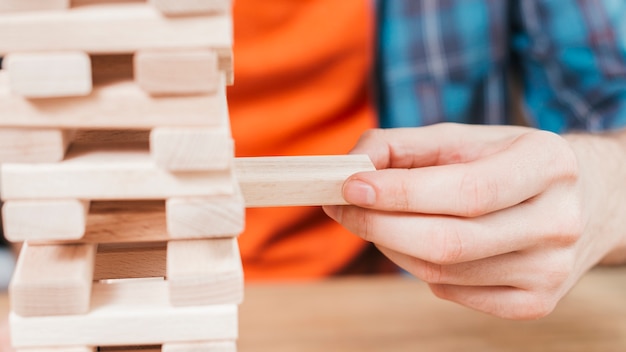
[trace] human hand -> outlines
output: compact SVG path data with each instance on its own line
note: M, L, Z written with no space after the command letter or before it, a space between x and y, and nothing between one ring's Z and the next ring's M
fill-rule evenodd
M382 252L399 265L428 284L436 296L491 314L510 319L532 319L547 315L585 272L615 247L622 238L596 220L590 221L605 204L612 185L596 177L604 177L592 152L576 139L572 142L552 133L521 127L441 124L428 127L408 129L373 130L364 134L352 152L370 156L378 171L357 173L344 182L343 197L353 205L324 207L328 215L365 240L375 243ZM612 143L598 143L594 149L615 147Z
M9 329L8 320L5 319L0 321L0 351L7 352L9 352L14 351L10 344Z

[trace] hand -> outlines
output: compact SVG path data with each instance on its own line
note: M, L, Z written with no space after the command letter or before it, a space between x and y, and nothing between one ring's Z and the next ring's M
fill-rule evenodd
M5 318L5 320L0 320L0 351L6 352L10 352L14 349L11 347L9 335L9 329L8 322Z
M364 134L352 152L370 156L378 171L354 174L344 183L343 196L352 206L325 206L328 215L359 236L376 244L381 251L399 265L428 284L435 295L493 315L514 319L533 319L547 315L586 271L616 247L623 237L618 230L622 225L609 226L598 219L591 220L601 209L615 205L606 199L615 189L605 174L612 165L598 165L598 151L621 155L614 142L595 143L594 137L571 137L572 141L551 133L522 127L441 124L428 127L407 129L372 130ZM587 147L593 143L594 151Z

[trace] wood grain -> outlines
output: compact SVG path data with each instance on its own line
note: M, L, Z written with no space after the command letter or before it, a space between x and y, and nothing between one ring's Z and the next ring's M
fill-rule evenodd
M5 202L2 208L4 235L9 241L18 242L29 240L71 240L83 238L85 232L87 215L89 210L89 201L69 199L67 200L40 200L24 201L14 200Z
M73 131L49 128L38 128L30 129L22 128L0 127L0 163L31 163L54 162L62 160L68 147L72 141ZM0 116L11 115L3 113Z
M94 54L129 53L144 49L215 48L228 49L232 48L232 21L230 15L175 17L166 18L152 6L146 3L130 3L100 4L73 8L67 11L49 12L24 12L5 14L0 14L0 56L13 52L79 50Z
M83 346L85 347L77 346L70 347L52 347L30 348L21 348L15 352L95 352L97 351L95 347L91 347Z
M98 147L90 145L71 148L65 160L59 163L45 164L4 164L1 169L2 185L0 192L5 200L18 199L41 199L72 198L94 200L152 199L165 199L170 197L205 196L234 194L234 181L230 170L224 171L171 173L155 166L147 150L135 145Z
M167 255L167 278L170 289L170 302L175 306L199 306L217 304L240 304L243 299L243 272L239 249L236 238L226 238L223 239L185 240L168 242Z
M0 125L12 127L113 129L117 128L148 129L158 126L176 126L181 127L221 125L224 108L222 101L225 94L223 86L217 94L179 97L152 97L137 86L131 78L107 80L95 77L96 84L91 94L84 97L56 98L37 100L32 100L14 96L9 92L8 77L5 70L0 70L0 111L11 111L11 114L0 114ZM94 61L105 59L94 57ZM118 70L112 66L111 71Z
M165 14L177 16L184 15L193 15L211 13L228 13L232 5L232 0L149 0L150 3Z
M234 143L227 125L223 127L170 128L160 127L153 129L150 138L150 151L156 165L170 171L200 171L223 170L231 168L234 157Z
M4 12L27 11L57 10L64 10L70 8L70 0L2 0L0 3L0 13Z
M164 278L166 274L166 249L165 244L158 246L116 248L108 249L100 245L95 261L95 265L93 279L95 281L114 279L148 278L152 277L157 278Z
M185 50L165 51L145 50L137 52L134 56L134 72L135 80L142 89L153 95L179 95L212 94L217 92L222 82L218 68L218 57L215 51L208 49L198 49L194 50Z
M237 346L235 341L219 341L217 342L207 342L173 343L169 343L162 346L161 352L237 352Z
M288 206L346 204L342 196L342 186L344 181L353 174L362 171L370 171L375 169L369 158L365 155L342 155L338 156L269 157L238 158L235 161L235 173L241 187L247 207Z
M7 70L9 77L9 86L12 93L29 98L49 98L79 96L88 95L92 89L92 75L90 58L86 53L79 51L69 51L65 52L25 53L10 53L4 58L3 67Z
M166 202L167 232L171 238L182 239L224 237L238 236L244 230L245 220L245 206L243 197L238 189L234 195L207 197L170 198Z
M12 311L21 316L47 316L85 313L89 310L96 245L88 244L68 245L31 246L26 243L22 248L9 289L11 300Z
M220 305L188 307L172 307L168 300L168 287L165 281L142 280L121 282L113 284L93 284L91 309L87 314L50 317L22 317L12 313L10 317L12 343L17 347L71 346L76 345L103 346L158 345L170 342L229 340L236 339L238 334L237 305Z

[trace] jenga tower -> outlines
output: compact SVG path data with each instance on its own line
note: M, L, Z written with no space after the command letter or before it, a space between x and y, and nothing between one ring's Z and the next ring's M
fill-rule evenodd
M93 351L97 346L162 346L162 351L236 351L237 307L243 297L243 274L236 238L244 226L244 202L233 172L233 146L228 119L225 86L232 78L230 0L79 1L47 0L0 0L0 55L5 56L0 85L0 154L6 236L13 241L25 241L10 288L12 344L20 351Z
M344 204L340 184L353 172L374 169L366 156L258 158L235 159L224 86L232 82L232 24L229 0L0 0L0 56L5 56L0 76L0 191L5 235L9 240L24 243L10 287L12 342L19 352L92 352L98 347L127 347L154 346L168 352L236 352L238 305L243 299L243 271L236 238L243 230L245 206Z

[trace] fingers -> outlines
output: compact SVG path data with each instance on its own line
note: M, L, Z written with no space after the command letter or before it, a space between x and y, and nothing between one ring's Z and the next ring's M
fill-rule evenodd
M569 250L556 250L540 248L533 250L518 252L514 252L478 260L449 265L436 264L418 259L399 252L378 246L379 250L398 265L428 284L463 286L507 286L530 291L543 292L550 292L557 291L569 280L572 264Z
M474 217L516 205L539 194L558 181L575 181L577 176L577 166L575 157L565 142L558 136L543 132L533 132L521 135L505 148L481 159L457 164L407 169L388 169L354 174L343 185L343 195L346 201L352 204L380 210Z
M323 207L327 214L355 234L366 240L395 251L433 263L446 265L460 263L527 249L542 244L549 244L556 247L569 247L579 239L584 225L581 214L582 210L574 199L578 196L567 187L557 187L523 204L478 217L470 218L436 215L381 211L352 206Z
M439 298L455 302L473 309L506 319L523 320L531 320L541 318L546 316L552 312L563 294L544 295L539 293L505 286L480 287L474 286L435 285L429 285L432 292Z
M477 126L446 123L417 128L375 129L365 132L351 152L353 154L368 154L372 160L377 169L394 168L409 168L465 162L469 160L474 160L481 156L490 154L502 147L502 141L531 130L523 127L507 126Z

